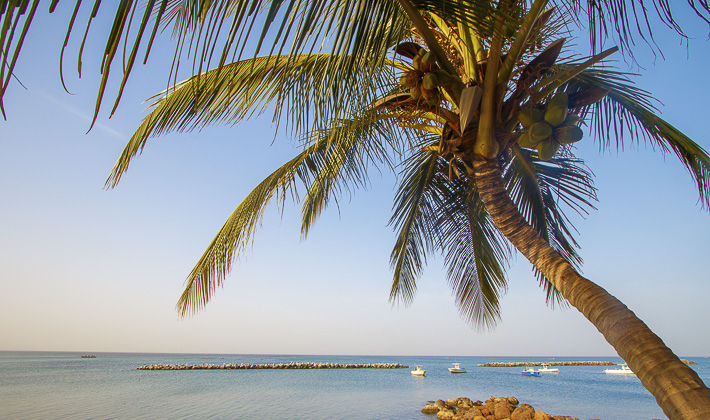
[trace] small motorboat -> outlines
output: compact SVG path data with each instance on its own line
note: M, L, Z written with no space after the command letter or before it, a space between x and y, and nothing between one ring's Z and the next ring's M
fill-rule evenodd
M535 369L531 367L529 367L522 372L522 375L529 376L534 376L538 377L540 376L540 372L539 371L535 371Z
M621 368L613 369L606 369L605 368L604 373L608 374L627 375L635 375L635 373L629 368L627 364L620 364Z
M465 368L461 368L460 365L460 363L453 363L453 367L449 367L448 369L451 374L464 373L466 373L467 372Z
M544 363L540 369L538 369L538 372L545 373L559 373L559 369L557 368L551 368L547 365L544 365Z
M416 370L411 371L411 374L414 376L425 376L426 370L421 369L422 365L416 365Z

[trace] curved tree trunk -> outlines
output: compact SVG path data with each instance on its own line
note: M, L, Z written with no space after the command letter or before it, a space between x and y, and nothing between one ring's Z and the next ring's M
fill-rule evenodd
M506 237L528 260L550 280L557 290L597 328L636 374L646 389L651 392L666 415L671 419L710 419L710 391L694 370L681 361L630 309L600 286L583 277L565 260L531 227L520 213L506 191L502 177L502 172L495 161L475 161L474 174L479 193L495 224Z

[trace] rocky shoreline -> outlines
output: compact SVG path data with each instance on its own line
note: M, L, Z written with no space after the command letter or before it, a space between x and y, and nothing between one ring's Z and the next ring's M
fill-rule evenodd
M498 398L491 396L486 402L478 401L473 402L471 399L465 397L446 400L447 401L439 400L431 404L426 405L420 412L431 415L436 414L436 418L440 420L580 420L576 418L567 416L555 416L548 414L541 410L536 410L528 404L520 404L516 397L504 397Z
M609 361L559 361L557 362L491 362L482 364L478 364L478 366L485 367L515 367L536 366L540 366L544 365L549 366L603 366L614 365L617 364Z
M291 362L289 363L267 364L244 364L226 363L218 365L216 364L157 364L143 365L137 368L137 370L237 370L260 369L395 369L408 368L409 366L396 363L347 364L335 363L312 363L314 362L302 363Z

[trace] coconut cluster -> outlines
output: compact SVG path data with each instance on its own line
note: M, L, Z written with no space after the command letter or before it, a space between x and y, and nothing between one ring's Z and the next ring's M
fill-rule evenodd
M442 94L439 88L450 89L454 80L452 76L444 70L438 68L435 55L422 47L414 57L412 64L415 69L404 72L399 81L403 87L408 88L411 96L414 100L424 99L428 105L438 106L442 99Z
M559 92L547 101L544 111L537 108L525 108L519 112L518 119L526 130L518 140L518 146L526 148L536 148L541 159L548 160L554 156L562 144L569 144L581 140L583 136L583 131L577 124L581 119L578 115L569 113L568 104L569 104L567 92Z

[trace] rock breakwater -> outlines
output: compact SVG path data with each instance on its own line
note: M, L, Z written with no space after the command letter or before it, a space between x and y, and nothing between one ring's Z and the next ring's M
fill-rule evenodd
M536 366L540 366L544 365L549 366L602 366L615 365L615 363L608 361L559 361L557 362L491 362L482 364L478 364L478 366L485 367L515 367Z
M505 397L497 398L492 396L485 403L481 401L473 401L466 397L443 400L438 400L432 404L426 405L420 412L427 414L436 414L436 418L440 420L580 420L576 418L565 416L556 416L550 415L541 410L535 410L530 404L520 404L516 397Z
M144 364L137 368L137 370L234 370L264 369L393 369L408 368L409 366L396 363L381 363L359 364L350 363L346 364L338 363L320 363L308 362L304 363L296 362L288 363L266 364L238 364L234 363L214 364Z

